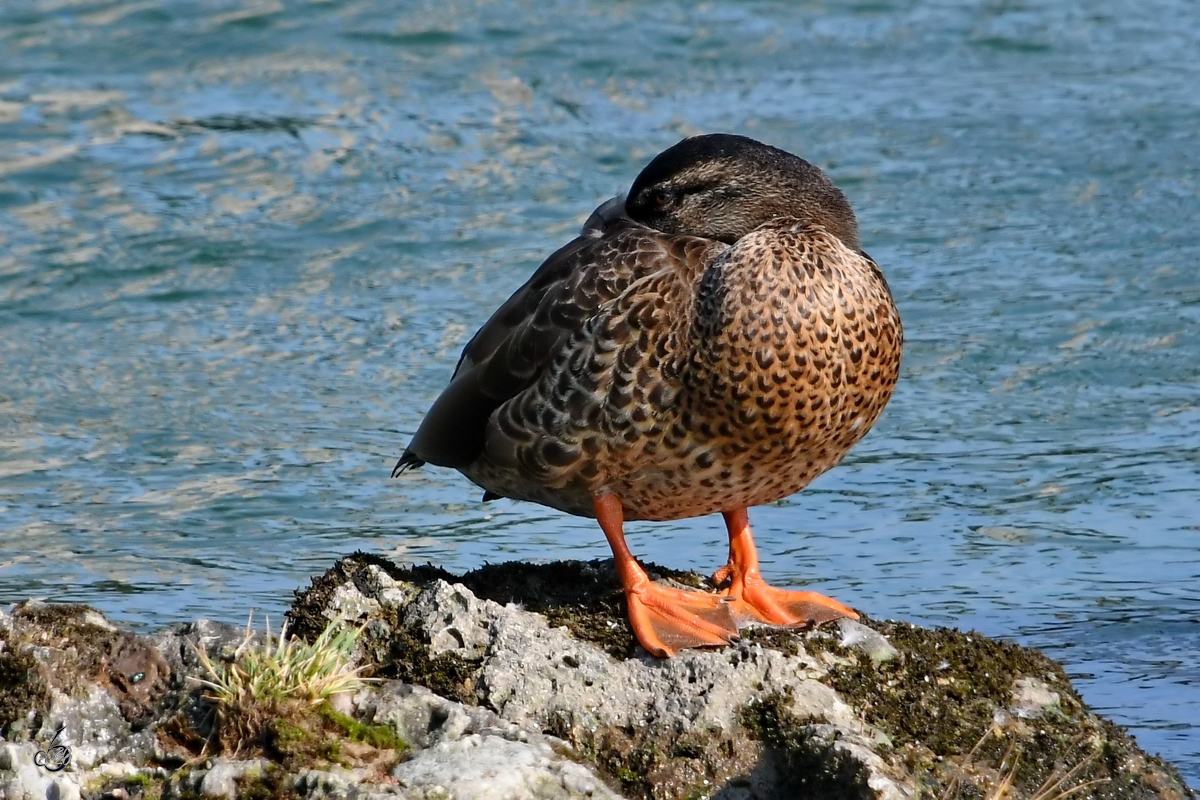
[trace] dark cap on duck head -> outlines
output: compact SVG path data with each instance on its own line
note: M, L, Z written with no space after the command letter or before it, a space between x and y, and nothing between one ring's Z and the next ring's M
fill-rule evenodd
M664 232L700 236L731 243L772 219L787 216L822 225L853 250L859 250L857 223L849 202L823 171L798 156L747 137L730 134L709 134L687 138L659 154L645 167L634 182L625 205L631 218Z

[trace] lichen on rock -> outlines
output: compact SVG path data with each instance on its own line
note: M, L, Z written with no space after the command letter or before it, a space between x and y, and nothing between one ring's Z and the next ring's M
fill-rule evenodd
M1125 732L1088 711L1057 664L1035 651L972 633L869 620L812 631L753 628L734 646L714 651L689 651L669 660L656 660L638 649L625 623L623 598L610 561L490 565L458 577L433 567L401 568L375 556L359 554L345 559L298 596L290 615L300 629L316 630L332 615L375 602L379 610L370 625L370 655L382 673L430 687L442 695L482 706L521 727L550 733L567 741L628 797L845 797L898 798L934 795L981 796L1011 776L1014 797L1028 797L1082 763L1057 789L1084 786L1075 797L1189 797L1189 790L1172 767L1142 752ZM649 566L655 578L701 587L703 578Z
M969 633L866 619L809 631L753 628L734 646L657 660L639 649L625 622L623 596L610 561L491 565L457 577L435 567L400 567L376 556L357 554L339 562L296 597L288 628L311 642L331 623L354 627L354 659L370 667L375 682L320 701L276 701L232 735L223 729L220 704L196 681L216 662L233 663L258 641L240 627L200 619L147 637L120 631L88 606L26 603L0 620L0 798L324 798L439 800L443 798L617 798L757 800L798 797L839 799L982 798L1007 785L1009 798L1033 798L1057 781L1055 792L1083 798L1192 798L1175 769L1142 752L1122 730L1088 710L1058 665L1035 651ZM59 727L75 758L61 773L48 774L34 760ZM703 578L651 567L655 579L697 588Z

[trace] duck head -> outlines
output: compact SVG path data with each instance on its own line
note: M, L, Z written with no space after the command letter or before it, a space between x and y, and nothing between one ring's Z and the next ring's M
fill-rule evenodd
M687 138L656 156L635 180L626 201L626 211L632 219L666 233L697 236L732 243L771 219L788 216L822 225L852 250L860 250L855 216L845 196L819 168L796 156L747 137L728 134L710 134Z

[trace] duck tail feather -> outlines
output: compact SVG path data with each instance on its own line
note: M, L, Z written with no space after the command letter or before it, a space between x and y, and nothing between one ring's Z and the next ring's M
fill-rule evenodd
M391 475L394 478L411 469L416 469L424 465L426 462L417 456L408 449L400 458L393 469Z

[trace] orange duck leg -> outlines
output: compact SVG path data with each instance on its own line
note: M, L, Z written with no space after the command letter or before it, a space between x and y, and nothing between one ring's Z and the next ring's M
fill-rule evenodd
M737 640L737 628L732 611L733 603L725 596L696 591L684 591L655 584L633 557L626 543L623 531L623 510L619 499L611 493L595 497L593 503L596 517L606 536L614 555L617 571L626 595L629 620L635 636L642 647L655 656L668 657L682 649L709 646L723 646Z
M817 625L843 617L858 619L858 615L850 608L817 592L801 592L779 589L766 583L760 573L756 546L753 540L746 509L723 512L729 535L730 549L729 563L714 574L713 579L718 586L727 585L723 594L731 601L733 616L739 626L756 623L793 627L798 626Z

